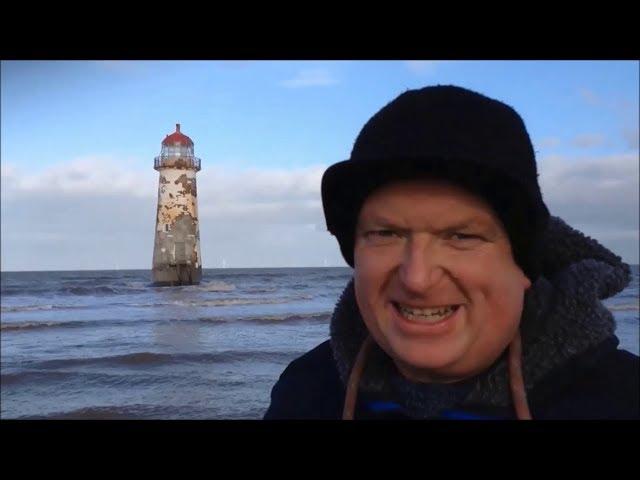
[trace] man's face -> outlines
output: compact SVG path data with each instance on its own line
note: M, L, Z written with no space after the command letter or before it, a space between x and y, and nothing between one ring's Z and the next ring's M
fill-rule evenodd
M523 307L524 293L531 283L513 259L508 235L498 217L484 200L454 185L443 182L421 180L392 183L377 190L367 198L360 212L357 224L354 257L356 299L363 318L374 339L392 358L403 375L414 381L452 382L475 375L492 364L508 345L517 331Z

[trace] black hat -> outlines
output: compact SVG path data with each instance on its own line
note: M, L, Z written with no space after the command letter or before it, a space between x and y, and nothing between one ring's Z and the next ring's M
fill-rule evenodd
M534 151L524 123L516 111L508 105L475 92L457 86L433 86L404 92L380 110L364 125L355 142L349 159L332 165L323 174L321 189L324 212L328 230L337 237L343 256L348 264L353 267L354 231L359 211L366 197L375 189L393 180L412 179L420 176L435 177L451 181L485 198L500 217L510 237L515 260L531 279L537 276L535 262L537 241L547 224L550 215L540 192Z

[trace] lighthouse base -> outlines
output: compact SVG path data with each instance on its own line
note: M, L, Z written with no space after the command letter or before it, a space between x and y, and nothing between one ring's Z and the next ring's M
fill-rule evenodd
M202 275L202 271L201 267L194 267L189 264L176 264L174 265L170 265L154 266L152 270L152 281L154 286L169 286L192 285L196 285L200 283Z

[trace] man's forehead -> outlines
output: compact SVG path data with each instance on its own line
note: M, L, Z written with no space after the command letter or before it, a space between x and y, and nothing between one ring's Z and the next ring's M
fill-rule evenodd
M393 195L393 196L422 194L427 195L469 197L474 197L478 196L464 186L457 182L442 178L436 177L425 176L421 177L408 179L400 179L388 182L381 185L375 189L368 195L367 200L377 197Z
M407 211L399 212L394 212L383 207L379 209L373 208L362 211L359 220L359 225L364 223L377 225L400 226L414 224L418 222L422 225L437 230L478 227L483 228L493 227L497 225L497 219L488 213L482 211L448 212L446 214L437 216L417 215Z
M370 219L389 221L400 218L427 218L435 222L440 221L447 223L461 223L490 224L495 223L496 217L495 212L485 199L459 186L444 181L422 180L396 182L385 186L372 193L365 201L360 212L360 217L365 216Z

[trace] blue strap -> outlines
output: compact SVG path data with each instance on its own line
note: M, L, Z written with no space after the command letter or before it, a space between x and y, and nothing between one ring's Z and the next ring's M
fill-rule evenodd
M457 410L446 410L441 413L441 417L444 419L457 420L493 420L504 419L501 417L495 416L481 415L473 413L467 411Z
M484 415L477 414L461 410L446 410L441 413L441 419L458 420L492 420L503 419L503 417ZM379 413L401 410L401 406L395 402L387 401L369 401L365 404L369 411Z
M396 403L388 401L372 401L367 403L368 409L373 412L386 412L391 411L398 410L402 407Z

